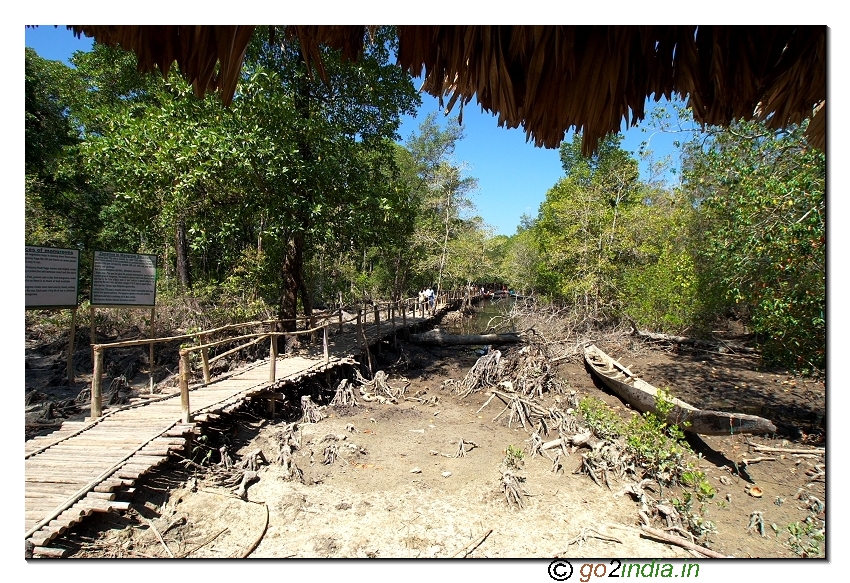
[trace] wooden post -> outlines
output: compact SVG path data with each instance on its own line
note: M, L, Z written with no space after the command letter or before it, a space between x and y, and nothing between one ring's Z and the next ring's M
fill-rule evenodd
M380 309L376 304L374 307L374 316L376 328L376 353L380 354L381 335L380 334Z
M368 346L368 342L365 336L360 310L358 308L357 329L358 343L360 347L361 354L365 356L370 377L373 375L372 370L371 355Z
M396 329L396 321L395 319L396 303L397 302L393 301L390 307L390 316L392 327L393 346L397 348Z
M274 420L276 412L276 394L274 384L276 377L277 344L277 340L275 334L270 334L270 357L269 362L270 366L269 383L271 383L272 395L268 405L268 409L271 420Z
M103 351L99 347L93 346L94 358L91 393L91 411L90 415L93 420L102 416L102 390L103 358Z
M402 310L402 325L404 329L404 336L407 341L409 341L409 330L406 323L406 314L408 306L408 300L405 298L404 303Z
M357 324L356 334L359 348L362 353L364 346L363 348L362 339L363 336L362 317L361 311L358 307L357 320Z
M155 343L151 342L149 346L149 393L153 395L155 381L154 377L155 365L155 356L154 347ZM155 306L151 308L150 327L149 335L151 339L155 338Z
M342 307L339 308L338 321L338 329L339 333L343 333L343 311Z
M189 377L190 373L189 352L186 349L180 350L179 373L179 384L181 396L182 422L185 424L191 423L191 418L189 396Z
M202 354L202 363L203 369L204 385L208 385L211 380L209 366L209 352L207 348L202 348L201 352ZM202 345L207 343L207 339L205 335L200 335L200 341Z
M315 318L313 314L311 313L309 317L308 325L310 329L316 328L315 327ZM311 345L316 343L316 338L315 331L311 331L310 334L310 341Z
M96 337L95 314L95 310L94 306L90 306L90 344L92 347L92 360L94 363L95 357L94 346L97 342Z
M328 324L326 323L323 327L323 338L324 360L326 366L329 362L328 335Z
M277 338L274 334L270 334L270 365L269 382L274 383L276 379L276 362L278 354Z
M76 325L75 321L76 313L76 307L71 309L71 325L68 348L67 359L67 372L68 386L72 388L75 384L75 375L73 359L74 351L74 344L76 332Z

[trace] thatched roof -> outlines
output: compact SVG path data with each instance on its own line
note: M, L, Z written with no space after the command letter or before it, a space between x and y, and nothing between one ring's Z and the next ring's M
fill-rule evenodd
M632 125L643 119L646 98L687 97L697 123L725 126L737 119L761 119L774 129L802 122L820 108L809 129L810 143L823 150L825 146L826 26L541 26L399 26L399 64L417 76L425 70L423 90L446 101L449 107L470 102L474 96L484 109L499 115L499 125L522 127L537 146L557 147L570 127L583 132L585 153L589 153L603 135L620 130L623 119ZM82 25L68 27L108 45L119 45L137 53L141 70L168 70L175 61L199 94L218 89L225 104L233 98L245 50L255 28L251 26L116 26ZM341 49L346 57L356 59L362 53L369 26L277 26L277 31L299 40L306 59L322 74L319 44Z

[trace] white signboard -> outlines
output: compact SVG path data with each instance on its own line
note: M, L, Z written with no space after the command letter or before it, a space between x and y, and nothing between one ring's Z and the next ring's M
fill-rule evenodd
M153 307L155 303L156 255L148 255L113 252L95 251L93 261L91 306L128 306Z
M76 308L78 296L79 266L79 250L29 246L25 246L25 309L50 308Z

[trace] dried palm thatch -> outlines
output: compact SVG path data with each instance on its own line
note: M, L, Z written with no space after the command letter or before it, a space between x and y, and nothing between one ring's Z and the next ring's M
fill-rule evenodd
M686 97L698 123L724 126L737 119L759 119L775 130L814 117L808 131L810 143L819 149L825 148L826 26L731 26L642 25L638 26L419 25L398 27L398 64L415 75L426 72L422 89L441 100L447 97L447 111L460 101L461 109L475 97L484 110L498 114L499 126L522 127L538 147L557 148L570 128L583 132L583 153L590 154L604 135L620 130L623 120L633 126L643 119L646 98ZM256 27L239 25L76 25L67 27L100 43L132 49L138 56L140 70L167 72L175 61L198 95L218 90L225 105L231 102L237 85L244 54ZM280 33L299 42L305 61L324 79L320 45L340 50L344 59L359 59L374 27L354 25L292 25L284 27L269 27L270 42Z

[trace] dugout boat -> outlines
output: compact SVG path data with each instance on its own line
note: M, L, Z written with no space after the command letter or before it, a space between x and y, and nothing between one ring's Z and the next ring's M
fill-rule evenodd
M685 431L707 435L726 435L744 433L772 433L776 431L776 427L770 420L752 415L699 409L679 399L671 397L673 407L666 419L667 423L678 426ZM585 361L589 368L603 384L638 411L656 413L656 399L659 389L639 378L626 367L608 355L591 342L587 342L584 346Z

